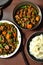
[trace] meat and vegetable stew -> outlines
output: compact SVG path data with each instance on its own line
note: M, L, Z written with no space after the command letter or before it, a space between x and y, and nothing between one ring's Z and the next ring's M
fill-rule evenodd
M23 28L27 29L31 29L32 28L36 25L37 25L38 21L39 23L40 18L39 14L38 16L39 12L37 9L38 8L33 7L30 3L29 5L24 5L20 7L16 13L14 18L15 18L16 21L19 25L20 26Z
M0 23L0 55L10 54L17 48L18 42L17 35L17 31L15 27L11 24L5 23Z

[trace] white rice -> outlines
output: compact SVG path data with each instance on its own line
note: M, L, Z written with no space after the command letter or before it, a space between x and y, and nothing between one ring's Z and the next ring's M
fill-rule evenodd
M31 54L38 59L43 59L43 35L41 33L39 36L35 36L32 40L31 42L30 40L29 50L30 54Z

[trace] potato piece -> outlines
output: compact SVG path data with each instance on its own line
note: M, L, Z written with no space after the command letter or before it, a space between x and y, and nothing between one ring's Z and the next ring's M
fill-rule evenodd
M23 17L26 16L26 11L24 9L23 16Z
M28 14L31 15L31 9L28 9Z
M20 19L20 18L17 14L15 17L16 19Z
M24 22L28 21L27 20L27 18L24 18Z
M36 16L36 21L39 21L40 20L40 16L38 16L40 15Z
M33 18L32 17L31 22L34 26L36 23L35 24L35 19Z
M23 9L21 9L19 15L21 17L22 17L23 11Z
M20 9L20 12L23 12L23 9Z
M5 47L6 50L9 50L9 46L7 44Z
M3 30L4 26L0 26L0 30Z
M22 13L21 14L20 12L19 17L22 18Z
M17 24L21 24L21 20L17 22L19 23Z
M23 26L21 27L24 27L24 23L20 24Z

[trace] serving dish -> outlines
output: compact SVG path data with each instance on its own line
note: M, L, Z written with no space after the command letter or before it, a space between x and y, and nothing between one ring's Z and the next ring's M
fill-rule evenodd
M29 30L32 30L38 27L41 22L42 19L42 14L40 8L36 5L28 1L26 1L19 4L14 8L14 11L13 11L13 19L14 19L14 22L18 27L22 29L29 29ZM29 11L31 11L31 10L28 10L28 13L26 12L25 19L24 19L24 15L22 13L24 13L25 10L23 12L19 13L19 10L21 10L21 9L26 9L27 6L27 9L31 9L31 6L33 9L36 9L38 11L38 14L36 16L38 16L37 18L39 18L38 22L37 21L35 21L35 25L34 24L35 17L34 20L31 17L33 16L34 17L35 15L34 16L31 13L34 13L34 12L32 12L30 13L31 15L30 15L30 18L27 16L29 12ZM33 20L33 23L31 22L31 19ZM21 15L22 14L22 17L20 17ZM26 20L24 23L24 20ZM28 23L29 25L27 26ZM16 19L18 19L18 21ZM38 23L36 24L36 22ZM30 24L32 24L31 26ZM21 22L18 22L21 21ZM29 21L27 22L27 21ZM29 5L30 5L30 6ZM25 8L24 8L25 7ZM30 8L29 8L30 7ZM36 12L36 11L35 11ZM18 13L19 13L19 14ZM17 16L16 15L17 15ZM18 18L19 18L19 19ZM27 20L28 19L28 20ZM20 24L19 24L20 23ZM24 26L24 27L23 27Z
M3 9L8 6L11 2L13 0L0 0L0 20L2 18L3 14Z
M35 38L37 36L43 35L43 31L39 31L35 32L32 34L30 36L27 40L26 44L27 52L28 56L33 60L39 62L43 62L43 59L36 58L35 56L30 53L30 46L29 48L30 44L30 43L34 37ZM32 46L33 48L33 45ZM37 52L36 51L36 53L37 53Z
M19 30L16 26L16 25L9 21L5 20L1 20L0 23L1 24L6 23L10 25L10 24L14 26L16 28L17 32L17 34L18 44L16 48L12 53L7 55L8 54L2 55L0 55L0 58L7 58L13 56L18 50L21 44L21 34Z

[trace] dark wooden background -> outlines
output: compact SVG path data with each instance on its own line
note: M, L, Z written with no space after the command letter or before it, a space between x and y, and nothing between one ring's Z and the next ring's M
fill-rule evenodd
M26 42L28 38L33 32L38 31L43 31L43 19L39 27L36 29L32 31L26 30L21 30L23 38L22 41L21 46L17 53L12 57L7 59L0 59L0 65L43 65L43 63L39 63L35 61L32 60L29 56L27 52L26 46ZM14 22L13 17L13 11L16 5L21 2L24 1L28 1L26 0L12 0L12 1L9 6L3 9L3 15L2 20L5 19L3 20L8 20ZM27 0L37 4L41 9L43 15L43 0Z

